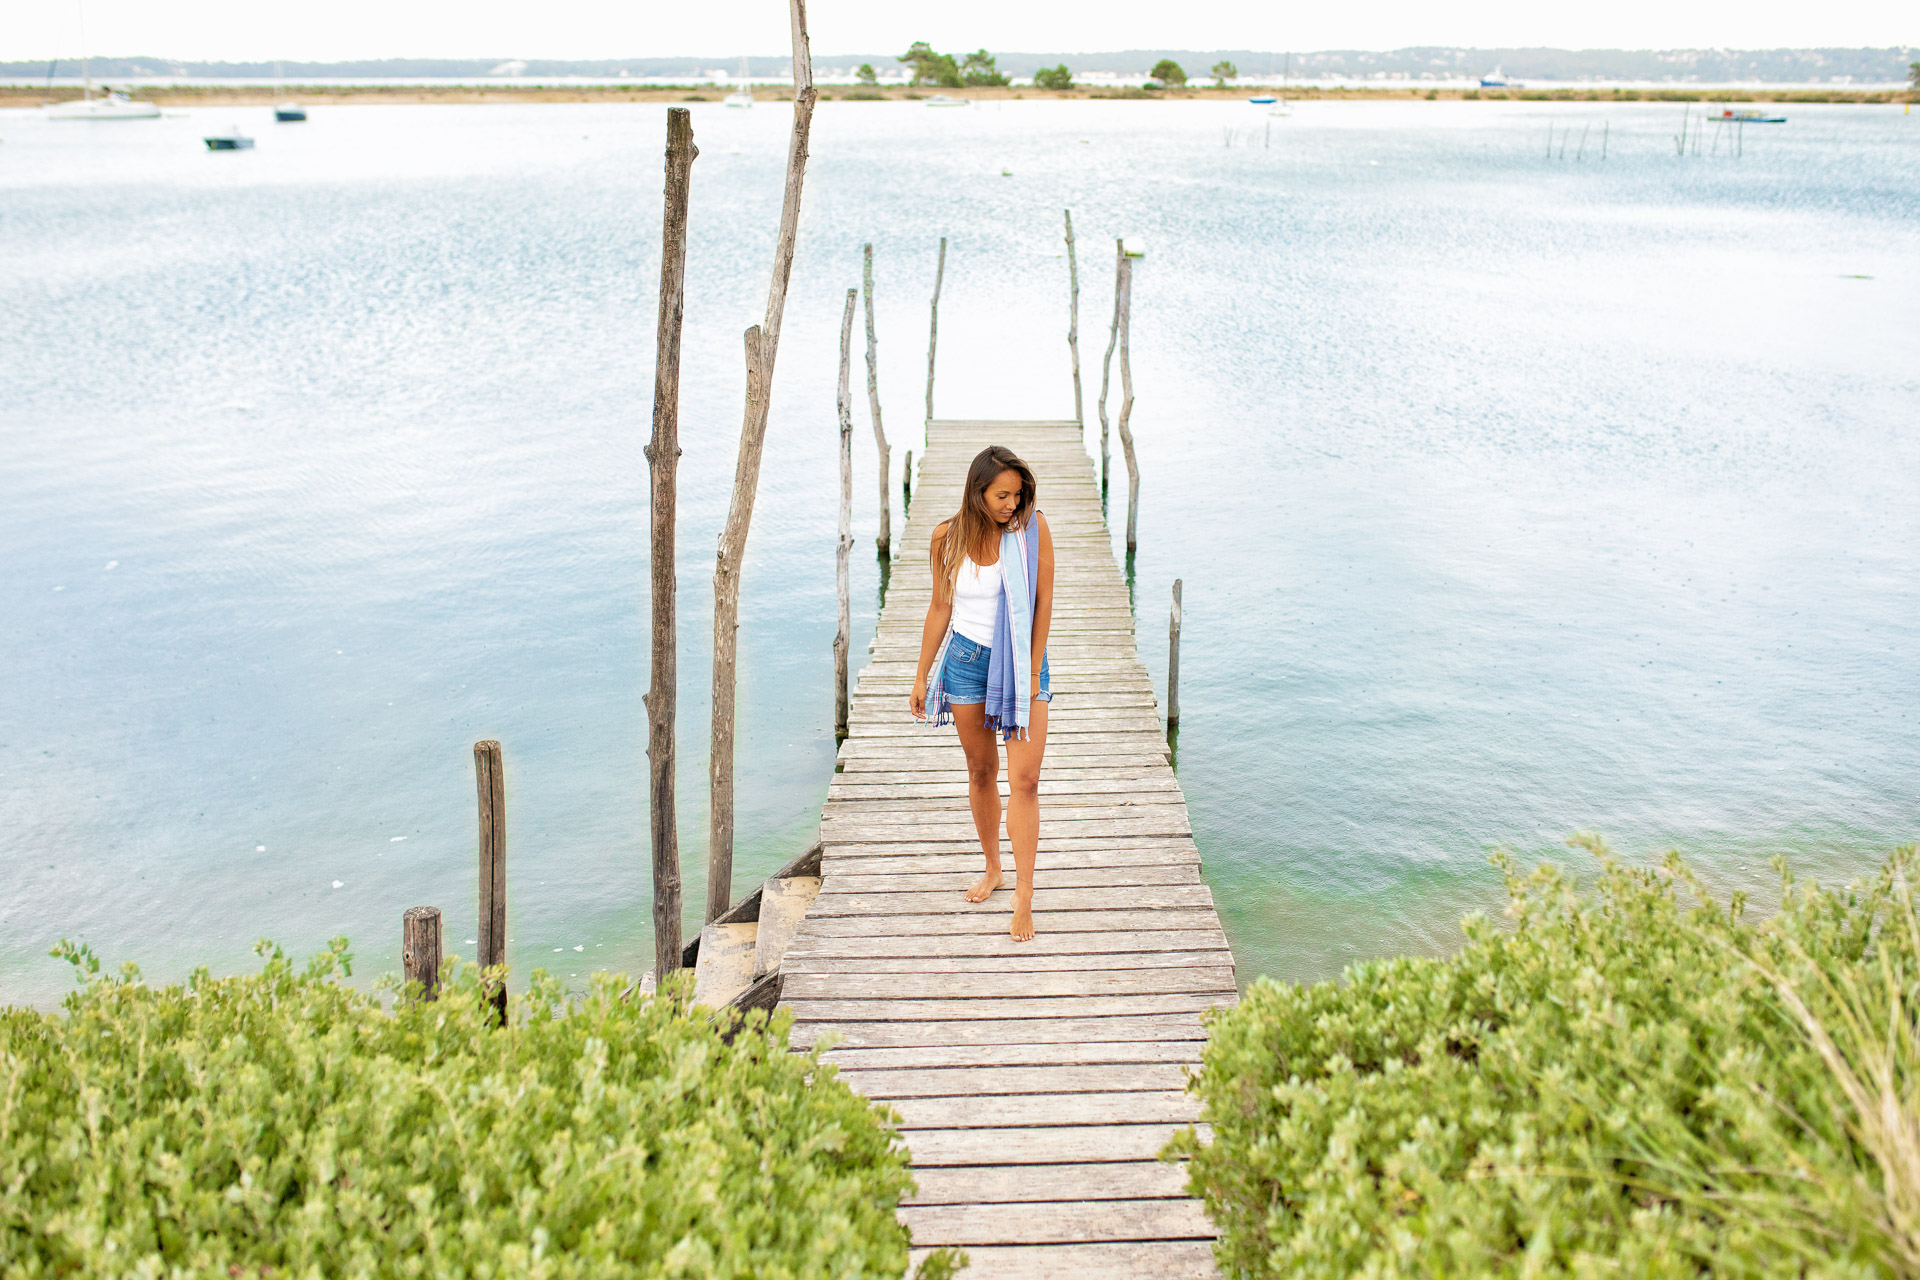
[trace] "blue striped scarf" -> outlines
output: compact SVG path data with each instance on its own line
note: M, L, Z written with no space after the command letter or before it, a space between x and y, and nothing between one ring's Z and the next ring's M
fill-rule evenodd
M1001 732L1006 741L1027 739L1031 716L1031 652L1037 595L1038 545L1037 510L1022 529L1003 531L999 563L1002 569L1003 590L991 647L984 721L989 729ZM946 659L955 633L950 622L932 664L927 687L928 722L937 728L952 722L951 704L944 682Z

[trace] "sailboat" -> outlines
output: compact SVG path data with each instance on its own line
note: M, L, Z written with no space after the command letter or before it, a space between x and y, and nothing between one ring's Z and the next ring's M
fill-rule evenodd
M276 75L274 109L274 120L279 123L294 122L303 122L307 120L307 111L297 104L284 100L283 67L276 61Z
M95 98L90 74L83 3L75 1L79 12L83 73L83 96L81 100L55 104L46 108L46 117L51 120L121 120L158 118L162 113L156 104L135 101L128 92L102 85L101 97Z
M743 56L741 60L740 79L743 87L725 96L723 100L725 107L751 108L754 102L748 68L748 59Z

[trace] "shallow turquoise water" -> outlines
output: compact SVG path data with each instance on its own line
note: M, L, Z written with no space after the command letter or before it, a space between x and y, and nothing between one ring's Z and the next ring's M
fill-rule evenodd
M897 457L917 442L935 238L950 236L937 403L942 416L1071 415L1058 211L1071 205L1080 231L1089 418L1110 297L1110 237L1140 235L1133 348L1143 492L1137 589L1144 656L1161 672L1169 582L1186 581L1180 776L1243 976L1319 977L1365 955L1450 946L1462 913L1500 904L1489 848L1559 856L1566 832L1595 827L1633 858L1680 845L1718 886L1766 888L1774 852L1821 876L1853 875L1920 831L1920 507L1920 122L1889 108L1796 108L1787 127L1748 130L1743 157L1673 155L1678 107L1467 103L1309 104L1274 122L1236 104L1016 103L958 111L832 102L821 107L744 598L739 885L749 885L807 844L830 773L835 351L840 303L864 239L876 242L883 390ZM512 963L574 973L649 963L644 795L645 512L662 115L656 107L343 107L276 129L255 109L92 127L0 111L0 553L0 615L10 667L0 704L0 997L45 1003L68 981L45 948L67 935L162 974L245 967L262 934L302 952L344 931L368 974L396 968L401 910L441 904L457 950L473 932L471 741L503 740L510 779ZM763 306L787 115L697 107L682 473L682 832L690 887L702 869L711 555L730 486L742 391L740 333ZM875 616L873 456L857 418L856 658ZM238 120L260 138L255 152L209 156L198 136ZM1589 132L1585 156L1545 157L1547 128Z

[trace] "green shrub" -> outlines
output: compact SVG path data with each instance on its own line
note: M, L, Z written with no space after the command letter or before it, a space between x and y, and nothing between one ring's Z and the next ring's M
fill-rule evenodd
M669 1277L899 1277L908 1249L894 1206L911 1182L882 1118L811 1055L788 1052L784 1014L717 1025L707 1010L688 1010L681 985L658 998L620 999L618 980L601 974L586 997L571 998L540 972L502 1030L491 1029L478 970L452 971L437 1003L402 999L392 1011L341 982L350 964L341 938L298 973L281 951L263 943L261 973L219 980L199 971L183 986L147 986L133 967L106 977L86 949L65 947L84 979L59 1016L12 1008L0 1014L0 1275L11 1277Z
M1040 68L1034 74L1034 84L1040 89L1052 91L1067 91L1073 88L1072 74L1067 64L1062 63L1053 68Z
M1473 918L1461 953L1446 959L1387 959L1354 967L1343 982L1291 987L1260 980L1237 1008L1214 1015L1203 1071L1193 1085L1215 1130L1211 1146L1175 1142L1192 1156L1191 1183L1223 1232L1217 1250L1225 1274L1250 1277L1447 1276L1912 1276L1920 1272L1920 940L1908 884L1920 868L1911 846L1893 855L1875 884L1833 892L1786 886L1780 915L1748 924L1741 895L1718 907L1674 856L1658 869L1625 869L1586 836L1601 862L1587 894L1550 867L1523 876L1505 859L1511 929Z

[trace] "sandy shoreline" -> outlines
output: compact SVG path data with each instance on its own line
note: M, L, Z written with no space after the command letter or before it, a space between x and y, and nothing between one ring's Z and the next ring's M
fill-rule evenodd
M1320 89L1290 86L1283 95L1290 101L1432 100L1629 102L1882 103L1917 100L1920 95L1893 91L1656 89L1632 90L1568 88L1491 90L1428 89L1409 85L1402 87ZM719 102L727 90L713 86L646 86L592 85L552 87L289 85L283 91L292 100L333 105L398 104L650 103ZM1171 91L1146 91L1135 88L1078 87L1068 92L1048 92L1029 86L948 90L888 88L874 89L835 85L821 87L822 101L905 101L923 99L937 92L983 101L1042 100L1236 100L1275 90L1246 87L1195 87ZM233 86L146 86L135 89L135 97L164 106L261 106L275 101L271 87L250 84ZM32 108L80 97L79 90L0 85L0 108ZM785 86L761 86L755 90L756 102L781 103L791 94Z

